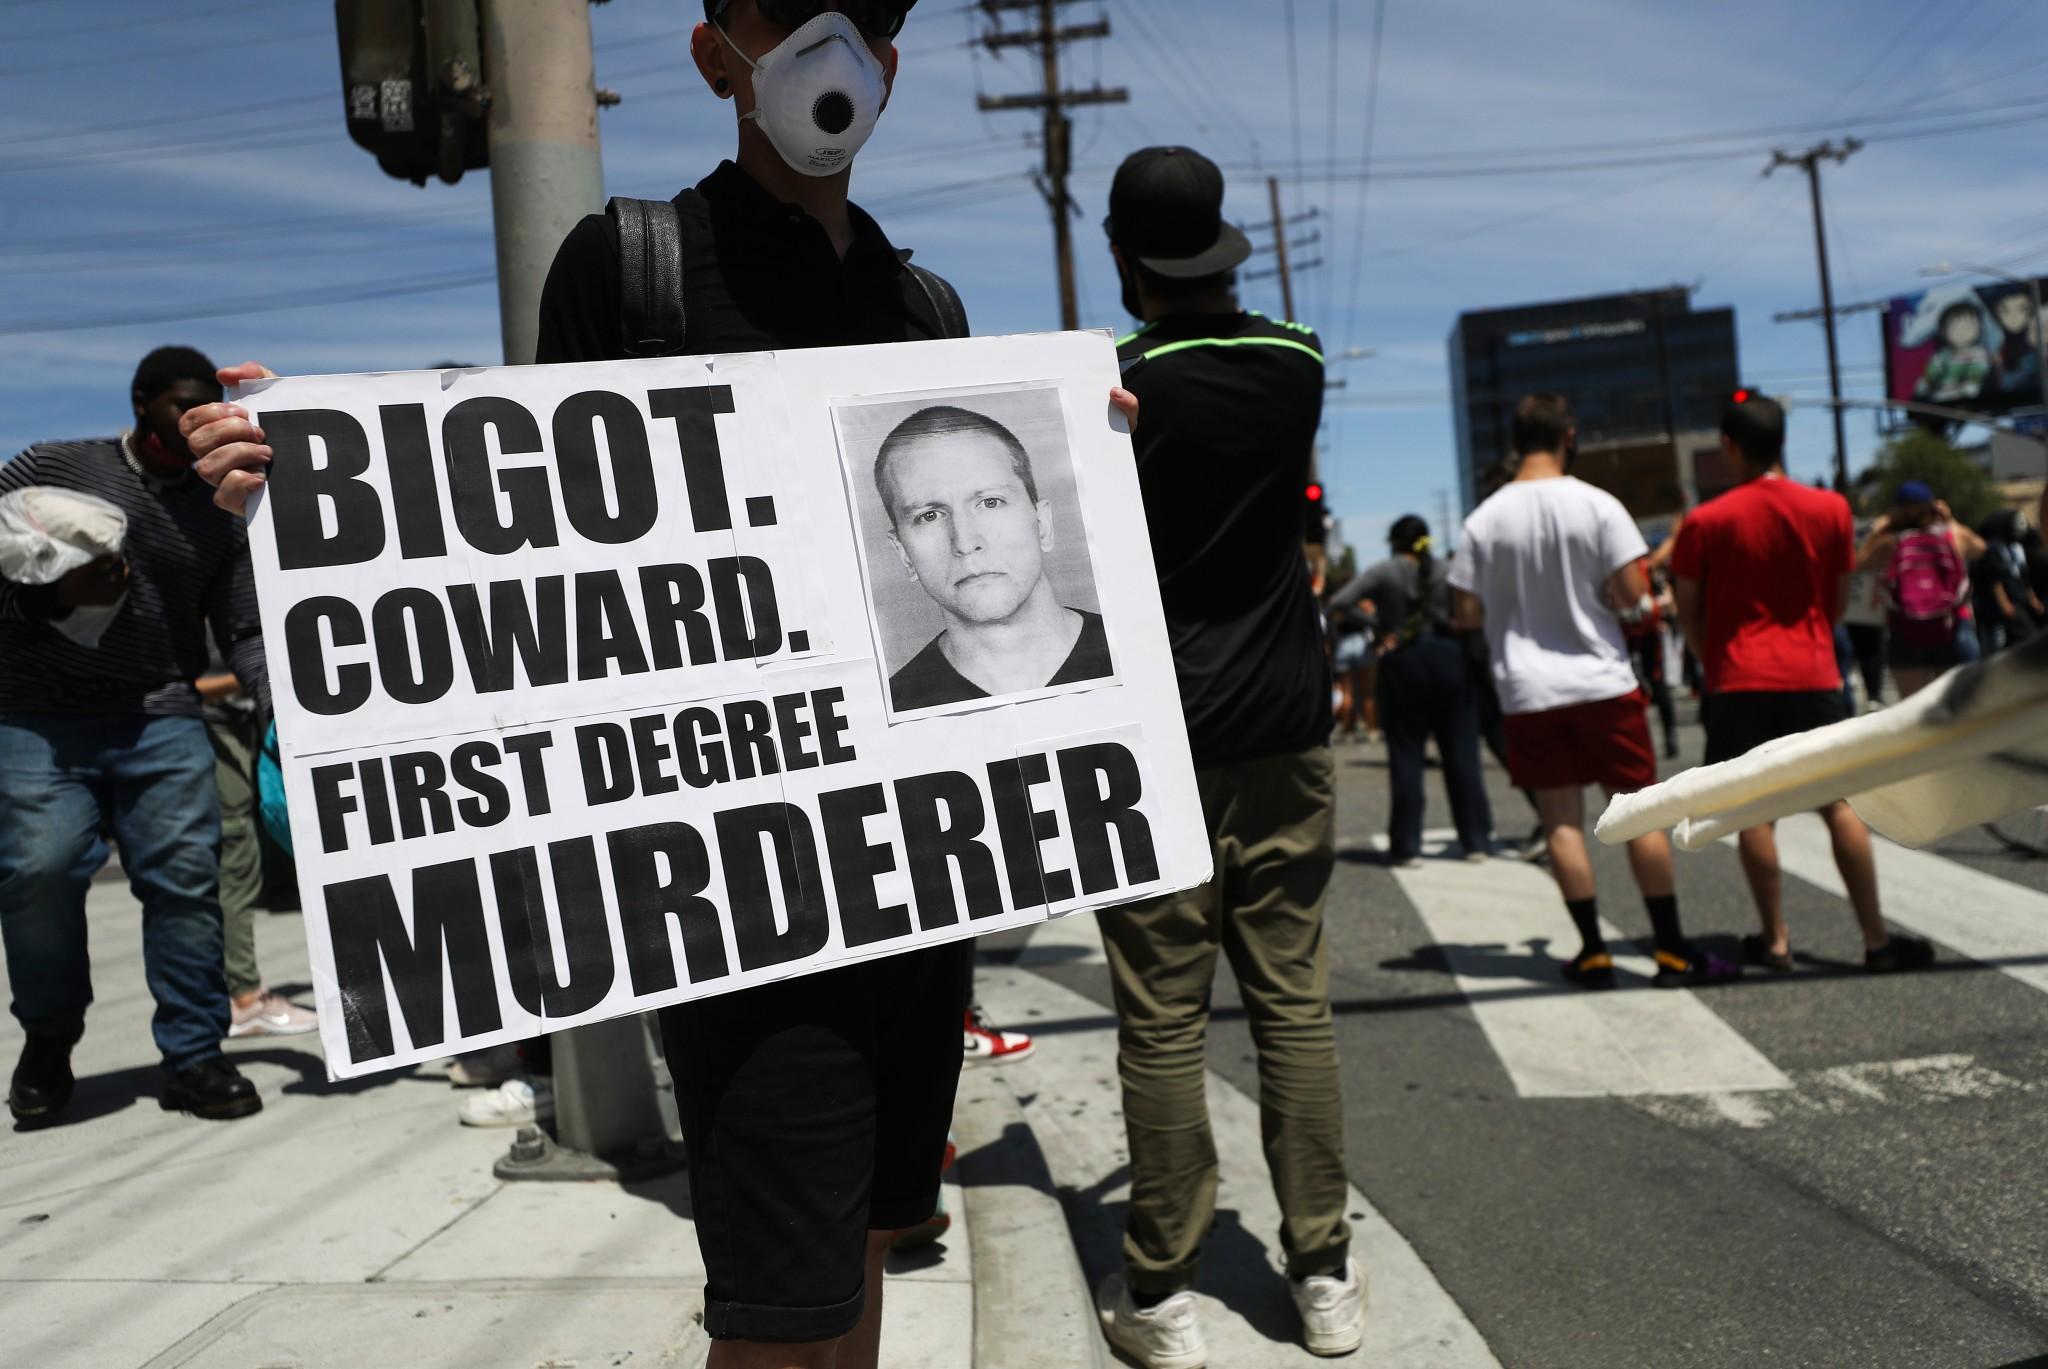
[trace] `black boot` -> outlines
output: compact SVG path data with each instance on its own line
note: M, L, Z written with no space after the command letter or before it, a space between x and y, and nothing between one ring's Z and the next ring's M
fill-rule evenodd
M29 1037L13 1074L7 1101L13 1117L24 1126L39 1126L55 1121L70 1102L75 1082L69 1059L73 1042L49 1038Z
M224 1057L215 1056L168 1074L160 1099L161 1105L165 1110L185 1111L202 1118L224 1120L248 1116L261 1110L261 1100L254 1086Z

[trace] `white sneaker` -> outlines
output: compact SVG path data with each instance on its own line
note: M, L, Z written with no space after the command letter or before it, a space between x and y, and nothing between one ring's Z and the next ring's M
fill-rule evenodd
M481 1127L509 1127L526 1125L553 1117L554 1103L551 1080L515 1078L496 1088L483 1091L464 1099L457 1110L462 1125Z
M256 1000L246 1006L231 1003L231 1024L228 1035L232 1040L254 1036L290 1036L310 1033L318 1028L317 1014L291 1002L282 995L266 989Z
M1306 1347L1317 1356L1340 1356L1352 1353L1362 1346L1368 1291L1361 1267L1355 1259L1348 1260L1344 1278L1313 1276L1288 1283L1302 1321Z
M1104 1280L1095 1293L1098 1315L1109 1343L1134 1359L1146 1369L1204 1369L1207 1361L1193 1293L1184 1291L1171 1296L1150 1309L1137 1308L1121 1272Z

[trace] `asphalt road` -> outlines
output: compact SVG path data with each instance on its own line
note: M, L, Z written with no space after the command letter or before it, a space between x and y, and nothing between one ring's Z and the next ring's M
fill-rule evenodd
M1514 1025L1474 999L1470 967L1500 956L1502 1002L1512 1002L1529 947L1454 947L1465 982L1402 883L1372 848L1386 813L1384 751L1358 744L1340 748L1340 859L1328 913L1351 1179L1422 1255L1505 1366L1834 1366L1978 1369L2048 1361L2048 976L2026 979L1945 948L1935 970L1885 979L1864 975L1850 910L1840 897L1788 876L1785 901L1800 963L1794 974L1689 994L1785 1081L1767 1092L1535 1097L1490 1036ZM1694 937L1730 956L1755 918L1733 849L1678 855L1682 914ZM1962 869L2037 894L2048 889L2048 860L2026 862L1974 833L1945 844L1935 875ZM1250 1039L1226 968L1219 979L1210 1048L1212 1068L1254 1097L1258 1086ZM1596 851L1603 915L1626 935L1647 936L1648 926L1620 851ZM1533 822L1526 806L1490 768L1499 831L1520 834ZM1051 967L1039 972L1105 1002L1101 973ZM1610 997L1659 1010L1668 997L1639 984ZM1523 883L1532 913L1556 912L1554 887ZM1430 776L1430 824L1449 826L1439 782ZM1959 903L2000 891L1957 875ZM1697 758L1702 736L1684 709L1687 761ZM2048 956L2002 958L2023 975Z

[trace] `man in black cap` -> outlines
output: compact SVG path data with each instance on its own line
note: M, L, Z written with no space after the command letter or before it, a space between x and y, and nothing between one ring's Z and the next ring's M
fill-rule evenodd
M1111 1342L1149 1367L1205 1362L1191 1287L1217 1194L1217 1162L1204 1099L1204 1041L1217 953L1228 955L1239 982L1259 1056L1263 1136L1280 1210L1289 1277L1310 1351L1337 1356L1363 1342L1364 1276L1349 1252L1341 1108L1321 916L1334 857L1331 686L1302 540L1302 511L1325 384L1320 341L1310 329L1240 309L1233 272L1252 252L1248 240L1222 219L1223 178L1211 161L1184 147L1136 152L1114 178L1107 227L1127 307L1144 325L1118 345L1126 385L1142 404L1134 441L1157 571L1217 871L1207 886L1100 915L1120 1019L1119 1062L1133 1171L1124 1267L1098 1290L1098 1309Z
M131 889L141 903L145 974L157 1004L152 1026L166 1075L162 1105L219 1120L258 1112L260 1095L221 1054L231 1024L218 885L221 828L213 752L194 681L208 672L208 630L237 677L267 712L268 694L255 590L244 529L191 474L193 454L178 430L181 413L221 398L213 364L191 348L160 348L143 359L130 388L135 427L118 438L38 444L0 468L0 496L31 489L68 491L104 499L126 519L120 554L98 558L43 586L0 579L0 837L0 917L15 1014L28 1039L9 1086L9 1109L24 1127L58 1121L75 1088L69 1059L93 997L87 955L85 897L94 872L107 858L101 821L109 821ZM112 609L95 637L79 625Z

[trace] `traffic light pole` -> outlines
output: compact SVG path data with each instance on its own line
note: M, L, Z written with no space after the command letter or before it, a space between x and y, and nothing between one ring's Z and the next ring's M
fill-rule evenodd
M504 359L508 365L530 364L535 358L541 292L556 250L579 220L604 205L588 0L481 0L485 77L491 94L488 135ZM551 1037L557 1145L538 1128L523 1128L493 1170L499 1178L569 1180L645 1178L680 1167L658 1104L645 1028L639 1017L627 1017L555 1034Z
M527 364L534 360L541 289L557 248L582 216L600 210L604 202L588 0L481 0L485 69L491 99L488 135L504 358L506 364Z

